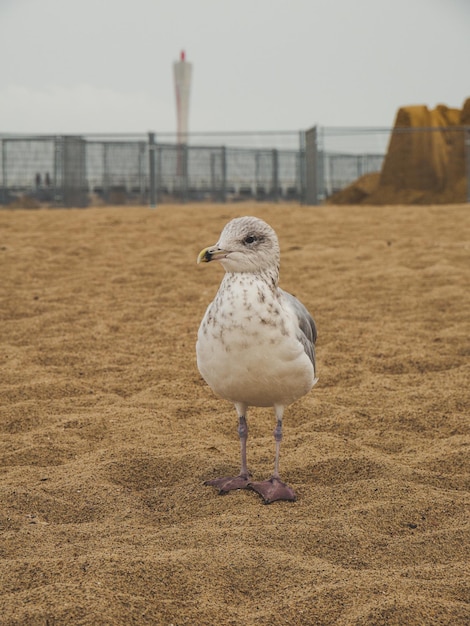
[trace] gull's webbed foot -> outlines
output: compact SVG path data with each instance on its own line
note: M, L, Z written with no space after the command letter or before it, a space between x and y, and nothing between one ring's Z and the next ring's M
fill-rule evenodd
M258 482L250 482L248 487L258 493L263 499L265 504L269 504L275 501L280 500L295 501L296 497L295 493L292 488L291 488L277 477L274 476L267 480Z
M232 490L242 489L246 489L250 486L251 474L241 474L235 477L223 477L210 480L204 482L204 485L216 487L219 491L219 495L223 495Z

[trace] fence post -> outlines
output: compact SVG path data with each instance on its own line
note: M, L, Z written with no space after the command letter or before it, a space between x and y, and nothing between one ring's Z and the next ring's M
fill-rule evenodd
M297 163L297 176L298 190L301 203L305 203L305 186L306 188L305 179L305 131L299 131L299 149Z
M139 202L142 203L144 202L145 190L145 142L140 141L138 145L139 145L138 158L138 174L139 196Z
M7 174L6 151L6 140L1 140L2 162L2 204L7 204L8 195L7 194Z
M470 126L466 126L465 129L465 167L467 186L467 202L470 203Z
M226 189L227 175L226 152L226 147L222 145L221 152L221 162L222 178L221 201L225 203L226 201Z
M218 198L218 194L216 174L216 153L212 152L210 155L210 167L211 189L211 193L212 199L216 201Z
M184 203L188 202L189 198L189 169L188 165L189 157L189 149L187 143L182 144L183 148L183 201Z
M110 185L109 183L110 179L109 175L108 158L108 149L109 145L108 142L103 142L103 198L107 204L110 200L110 191L109 189Z
M279 198L279 157L277 149L273 149L272 152L272 194L274 201L278 202Z
M151 208L156 208L156 188L155 165L155 132L148 132L148 144L149 166L149 203Z
M306 132L305 158L306 170L306 182L305 204L310 205L318 205L318 168L319 164L317 138L317 128L316 126Z
M63 199L63 176L62 172L63 168L62 157L62 146L63 140L62 136L56 136L54 142L54 204L58 206L62 205Z
M164 189L163 182L164 178L163 171L163 160L164 146L156 144L156 161L157 165L156 184L157 202L163 202L162 198L163 198Z
M73 135L63 135L62 140L62 200L65 207L84 207L88 205L86 173L86 142L81 136Z

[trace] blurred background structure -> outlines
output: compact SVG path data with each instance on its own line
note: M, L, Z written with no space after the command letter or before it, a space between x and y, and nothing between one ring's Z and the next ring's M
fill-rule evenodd
M426 106L403 107L398 111L394 128L334 128L317 126L305 131L242 133L187 133L184 144L177 133L151 133L139 135L0 135L0 205L37 207L43 204L68 207L107 204L154 204L162 202L216 201L223 202L248 200L296 201L311 205L327 202L343 204L446 203L470 201L470 98L460 110L441 105L430 111Z
M185 52L181 51L180 56L180 60L173 64L175 91L177 118L177 143L182 144L187 143L187 138L189 126L189 111L190 93L192 70L192 64L185 60Z
M188 143L179 143L177 134L107 135L56 136L32 135L0 135L0 204L46 202L61 206L85 206L89 204L136 204L212 200L220 202L255 198L260 200L287 198L300 200L302 196L304 152L302 146L303 133L295 131L283 133L192 134L187 136Z

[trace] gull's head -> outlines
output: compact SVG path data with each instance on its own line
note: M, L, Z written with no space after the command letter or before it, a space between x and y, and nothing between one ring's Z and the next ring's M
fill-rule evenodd
M227 272L250 272L279 271L280 254L278 241L275 231L264 221L255 217L240 217L232 220L225 226L217 243L213 246L203 249L198 256L197 262L208 262L218 260Z

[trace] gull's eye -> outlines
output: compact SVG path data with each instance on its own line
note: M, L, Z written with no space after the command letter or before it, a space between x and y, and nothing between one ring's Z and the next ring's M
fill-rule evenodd
M257 241L257 239L256 237L252 235L248 235L243 241L243 243L248 245L252 244Z

